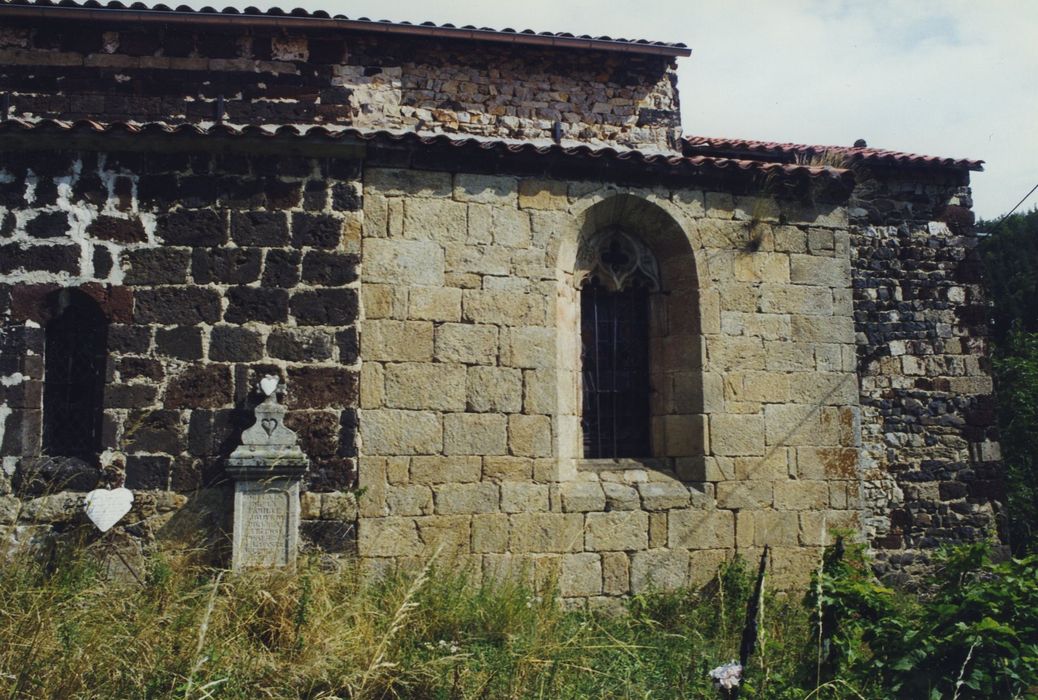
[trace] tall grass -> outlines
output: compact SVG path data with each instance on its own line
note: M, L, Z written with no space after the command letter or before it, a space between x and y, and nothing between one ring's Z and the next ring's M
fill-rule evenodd
M629 603L629 614L613 617L564 609L551 588L536 591L515 580L475 583L446 563L432 562L418 574L398 572L371 580L353 563L332 567L314 558L302 561L296 571L253 572L237 575L204 566L188 552L160 552L147 559L142 585L107 581L95 556L80 551L48 565L23 556L0 568L0 697L17 698L710 698L718 697L706 674L711 667L736 657L750 583L743 567L728 565L707 591L640 595ZM769 697L766 678L791 679L812 642L809 615L797 601L768 600L767 643L755 663L768 671L757 675L754 697Z

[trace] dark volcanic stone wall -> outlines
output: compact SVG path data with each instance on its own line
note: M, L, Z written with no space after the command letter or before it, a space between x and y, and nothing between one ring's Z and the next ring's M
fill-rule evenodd
M680 122L674 63L667 57L546 49L468 41L446 42L420 38L315 29L307 33L287 33L270 29L138 25L113 22L46 23L45 27L11 21L0 32L0 92L10 94L12 117L31 118L198 122L219 120L236 125L320 125L471 134L498 138L551 139L556 121L565 140L634 147L674 149Z
M311 458L310 491L340 491L354 485L357 389L359 368L357 331L361 205L360 166L356 161L234 154L177 153L5 152L0 160L0 272L0 432L4 471L0 491L11 488L26 498L57 489L92 489L100 475L92 463L41 454L45 326L53 314L58 289L79 289L97 302L109 323L102 445L127 454L126 485L134 490L186 492L223 481L221 460L237 445L259 376L275 372L287 381L288 424L300 434L301 446ZM330 539L324 529L312 523L303 529L317 539Z
M870 511L867 532L878 553L880 571L911 573L925 564L928 551L942 543L976 539L995 532L1003 493L988 354L986 311L966 176L952 171L861 171L854 195L852 249L856 330L858 334L866 504Z

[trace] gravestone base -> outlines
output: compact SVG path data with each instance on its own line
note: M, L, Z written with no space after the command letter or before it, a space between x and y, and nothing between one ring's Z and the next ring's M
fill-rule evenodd
M233 570L253 568L285 567L294 565L298 548L298 539L300 516L300 479L287 477L275 477L261 480L240 480L235 482L232 563Z

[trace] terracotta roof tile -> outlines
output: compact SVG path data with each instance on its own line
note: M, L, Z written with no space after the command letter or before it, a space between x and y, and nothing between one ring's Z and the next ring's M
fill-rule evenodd
M104 123L90 120L70 121L46 119L33 121L11 118L0 122L0 136L7 134L41 133L96 134L119 136L145 136L149 135L278 139L339 142L349 140L387 144L400 143L494 152L504 155L549 156L598 160L605 164L609 162L622 162L659 167L677 174L683 173L694 174L706 171L737 171L749 173L778 174L790 177L807 177L849 182L854 175L847 169L829 167L701 155L675 155L583 145L569 146L472 138L443 134L430 135L411 132L369 131L350 128L279 126L237 126L220 123L209 124L152 122L120 122Z
M322 10L313 11L297 8L288 10L276 7L265 10L250 6L242 10L230 6L219 10L210 6L197 9L184 5L172 6L164 4L149 5L142 2L124 3L117 0L102 2L95 0L0 0L0 15L23 15L40 18L61 15L68 18L94 20L171 21L223 22L229 25L252 21L268 21L284 28L287 20L296 20L296 27L328 27L384 33L392 33L584 49L592 49L672 56L687 56L691 53L685 44L601 36L575 35L565 32L536 32L532 30L496 29L468 25L461 27L449 24L399 22L348 17L340 14L332 15Z
M739 139L715 138L699 136L689 136L684 139L686 155L698 154L735 157L766 158L789 163L809 163L813 157L832 156L844 159L849 163L860 162L874 164L952 168L979 171L983 169L983 161L977 160L944 158L865 147L849 147L797 144Z

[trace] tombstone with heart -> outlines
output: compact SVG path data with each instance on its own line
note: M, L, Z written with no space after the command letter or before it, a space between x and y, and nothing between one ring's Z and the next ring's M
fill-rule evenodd
M278 402L277 397L284 389L278 377L266 375L258 383L257 389L264 398L254 409L255 421L242 435L240 446L233 451L227 461L227 472L235 481L234 518L232 565L234 569L293 565L297 554L300 512L299 499L300 481L308 466L308 459L298 446L296 433L283 424L287 409Z

